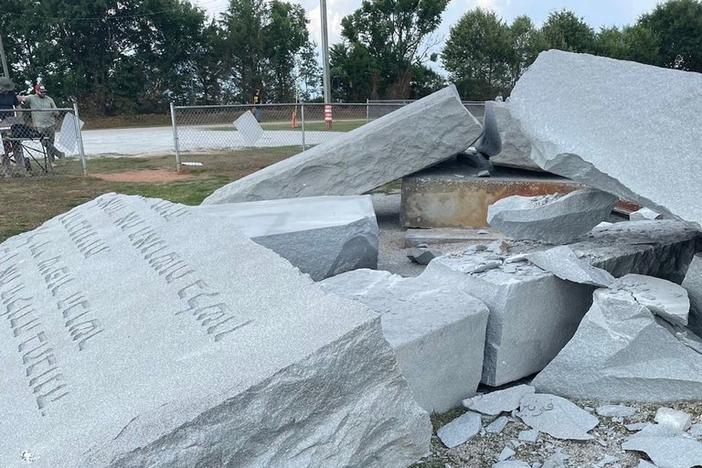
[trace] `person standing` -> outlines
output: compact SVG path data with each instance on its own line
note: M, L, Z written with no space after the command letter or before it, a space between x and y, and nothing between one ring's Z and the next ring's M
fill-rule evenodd
M21 101L14 90L14 84L8 77L2 76L0 79L0 126L5 127L11 127L10 121L17 122L14 112L14 108L19 106ZM11 129L7 129L0 132L4 152L2 156L2 167L4 175L8 178L11 174L11 156L13 156L16 164L21 172L25 171L26 165L23 153L22 147L19 141L12 141L8 140L12 135Z
M42 144L46 149L49 160L53 162L57 158L62 158L66 155L54 146L55 134L56 118L60 113L50 111L57 108L53 99L46 94L46 87L42 84L37 84L34 88L35 94L26 97L22 100L29 105L31 112L33 127L42 135Z

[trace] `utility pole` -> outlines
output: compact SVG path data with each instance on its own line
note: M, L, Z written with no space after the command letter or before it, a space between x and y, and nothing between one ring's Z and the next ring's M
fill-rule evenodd
M322 46L323 74L324 98L324 102L328 104L331 103L331 86L330 82L329 59L328 34L327 29L327 15L326 0L320 0L320 7Z
M4 76L9 78L9 73L6 58L3 44L2 39L2 34L0 31L0 59L2 66Z

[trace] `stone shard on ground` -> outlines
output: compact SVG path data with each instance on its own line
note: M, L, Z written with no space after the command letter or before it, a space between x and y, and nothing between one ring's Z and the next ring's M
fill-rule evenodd
M203 204L211 204L324 195L358 195L449 158L454 155L465 150L482 132L481 125L462 104L455 87L452 85L336 138L320 144L304 152L267 167L218 189L204 200Z
M659 218L660 214L648 208L645 207L633 212L629 215L629 220L635 221L638 220L654 220Z
M362 303L381 315L384 336L395 351L400 369L420 406L431 412L444 412L456 407L465 396L474 394L480 381L488 310L485 304L458 288L435 281L426 281L415 278L403 278L385 271L365 270L356 270L319 282L324 290Z
M596 408L596 412L599 416L608 417L619 417L621 418L633 416L636 412L636 409L628 406L620 405L603 405Z
M29 459L35 467L138 466L184 467L240 464L244 460L251 466L366 466L371 464L407 466L428 452L431 428L428 416L415 402L382 333L380 319L363 305L329 295L278 255L240 235L226 220L200 215L186 207L161 200L107 194L0 244L0 355L4 356L0 393L0 467L24 467Z
M659 212L672 214L693 222L702 223L702 205L699 201L698 191L702 168L699 162L702 134L694 130L702 127L702 119L697 100L692 98L702 86L702 74L687 72L594 56L551 50L540 54L538 58L520 78L511 94L508 106L510 113L521 122L521 128L532 143L531 158L544 169L614 194Z
M587 433L600 423L597 418L568 400L555 395L541 394L528 394L523 397L517 415L526 424L534 429L548 434L557 439L582 440L589 440L594 437Z
M617 201L616 197L608 193L592 189L576 190L564 196L552 195L533 197L513 196L502 199L489 206L487 220L490 226L498 229L510 238L518 240L524 239L544 241L556 244L568 243L588 232L609 216Z
M506 426L510 421L509 417L504 416L500 416L487 426L485 428L485 432L493 434L498 434L502 432Z
M526 385L519 385L507 388L502 390L498 390L485 394L476 396L463 401L463 405L467 408L473 411L488 415L498 415L504 412L510 412L518 408L521 400L525 395L536 392L533 386Z
M207 205L190 208L201 213L222 218L257 243L272 250L288 260L291 264L310 276L316 281L351 270L362 268L377 268L379 232L371 197L366 196L339 196L311 197L216 205Z
M437 257L442 255L442 252L432 249L423 248L419 249L416 249L407 254L408 259L417 264L422 265L426 265L432 260Z
M470 440L480 432L481 428L481 416L477 413L469 411L448 423L437 430L437 435L443 444L449 448L454 448Z
M683 411L665 407L660 407L656 412L654 420L658 424L669 427L679 432L683 432L690 428L692 421L692 417L690 414Z
M532 263L541 268L552 273L559 278L565 280L587 285L602 287L607 287L613 283L615 279L610 273L605 270L595 267L586 261L579 259L570 247L566 246L559 246L554 248L526 255L527 259Z
M491 157L490 160L494 165L541 171L540 167L530 159L531 147L531 143L521 130L519 122L512 117L506 103L494 101L486 101L486 109L491 108L495 117L501 138L502 142L502 148L500 153L496 156Z
M651 459L656 466L663 468L690 468L702 465L702 443L666 426L652 425L626 439L622 446L623 450L643 452Z
M499 386L536 373L548 364L571 338L592 303L592 293L594 287L561 280L554 275L524 261L516 261L528 254L551 247L540 243L507 241L507 253L501 255L493 252L469 250L464 253L451 253L433 260L419 278L438 275L444 283L460 280L462 289L467 284L468 292L488 305L489 313L482 384ZM582 240L569 246L579 258L618 277L631 273L655 276L678 282L682 281L690 261L698 247L698 231L689 224L673 220L624 222L596 228Z
M583 319L576 333L559 354L536 377L533 382L538 391L549 392L572 398L597 399L608 401L638 401L659 402L702 399L702 355L681 342L671 331L670 326L656 317L648 308L638 302L634 295L626 289L615 286L611 289L598 289L594 294L594 303Z

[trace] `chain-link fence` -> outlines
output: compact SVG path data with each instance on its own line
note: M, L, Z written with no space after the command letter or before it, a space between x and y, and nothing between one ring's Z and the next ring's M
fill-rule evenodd
M71 108L37 109L0 109L0 137L2 141L0 148L0 178L35 176L42 176L55 173L68 174L85 174L87 169L84 154L81 127L77 106Z
M330 140L405 106L413 101L369 101L365 103L300 103L188 106L171 106L172 132L178 170L183 166L201 166L204 155L219 155L218 163L241 164L241 159L236 156L250 155L257 156L270 154L280 158L295 154L317 144ZM481 122L484 114L484 102L467 101L463 103Z

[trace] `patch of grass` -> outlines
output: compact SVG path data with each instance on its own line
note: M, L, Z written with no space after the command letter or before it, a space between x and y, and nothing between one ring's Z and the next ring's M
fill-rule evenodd
M12 236L34 228L49 219L105 193L114 192L160 198L191 205L197 205L214 190L226 184L299 152L299 146L260 149L249 149L227 153L207 154L184 154L182 160L203 162L203 167L183 168L183 172L190 174L190 179L167 182L141 183L109 181L90 176L83 177L80 164L77 160L62 161L54 173L44 176L22 178L0 179L0 242ZM101 158L88 160L88 173L117 173L126 171L159 169L175 171L174 155L148 158Z

